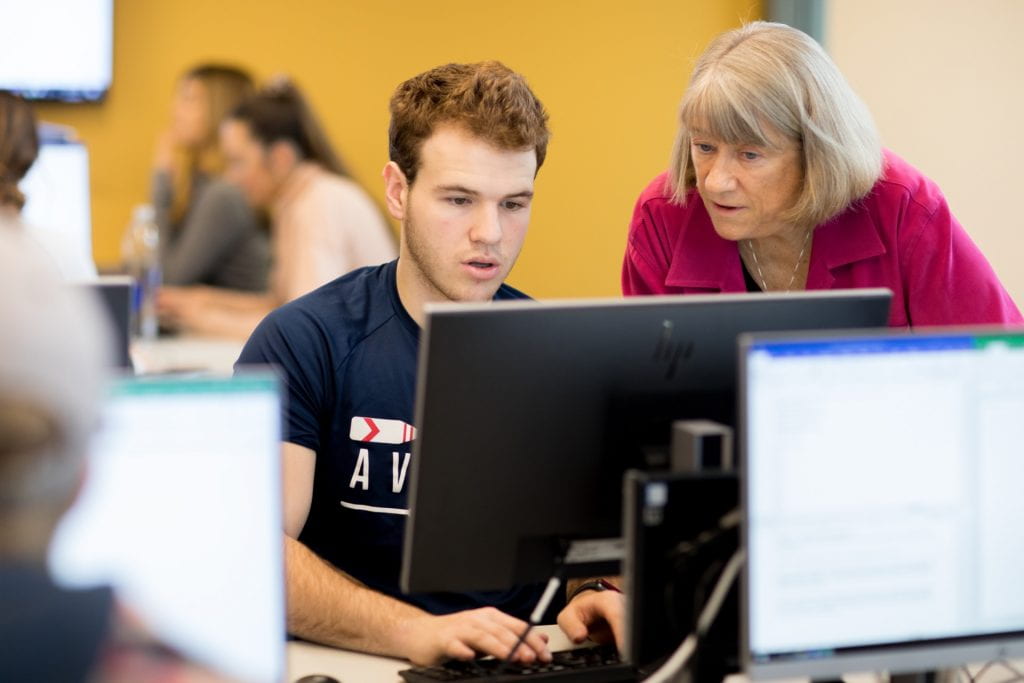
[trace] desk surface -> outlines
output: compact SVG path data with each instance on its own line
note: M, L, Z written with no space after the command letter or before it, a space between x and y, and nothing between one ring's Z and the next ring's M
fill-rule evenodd
M398 672L412 666L408 661L387 657L365 654L297 641L290 641L287 646L287 674L286 683L293 683L303 676L314 674L329 674L342 683L402 683ZM983 683L991 683L1005 680L1012 671L998 663L986 668L981 664L970 665L969 670L974 680ZM548 634L553 652L574 647L556 625L538 626L539 631ZM881 678L874 673L844 675L843 680L849 683L878 683ZM749 679L741 674L728 676L724 683L749 683ZM1018 670L1024 667L1024 661L1015 661L1006 663ZM788 679L780 683L807 683L808 679ZM966 680L962 668L956 679Z
M244 343L237 340L218 338L190 336L164 337L152 340L136 339L131 340L130 352L137 374L143 374L177 372L209 372L221 375L230 375Z
M408 661L381 656L371 655L333 648L300 641L290 641L287 646L287 683L293 683L303 676L314 674L329 674L342 683L403 683L398 672L412 666ZM548 635L552 651L560 651L575 647L555 624L536 627L539 631ZM846 677L847 683L878 683L878 677L872 674ZM749 679L741 674L728 677L724 683L749 683ZM807 679L793 679L794 682L807 683Z

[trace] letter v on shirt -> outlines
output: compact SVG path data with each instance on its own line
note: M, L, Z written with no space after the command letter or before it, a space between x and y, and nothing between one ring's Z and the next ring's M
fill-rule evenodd
M412 441L415 437L415 428L401 420L355 416L351 420L349 437L354 441L366 443L400 444ZM363 447L359 452L349 485L351 489L360 488L365 491L370 487L369 449ZM403 489L411 454L406 451L403 458L398 451L392 451L392 493L399 493Z

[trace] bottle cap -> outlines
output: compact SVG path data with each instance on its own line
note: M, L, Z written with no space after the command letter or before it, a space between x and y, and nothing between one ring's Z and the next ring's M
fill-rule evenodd
M133 211L133 221L138 222L153 222L155 219L155 211L153 206L149 204L142 204L136 206Z

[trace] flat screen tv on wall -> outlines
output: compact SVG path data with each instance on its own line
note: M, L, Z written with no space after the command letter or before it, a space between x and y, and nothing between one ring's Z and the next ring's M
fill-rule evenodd
M0 88L16 92L29 99L74 102L88 102L102 100L109 88L112 80L113 0L33 0L29 2L7 3L0 26Z

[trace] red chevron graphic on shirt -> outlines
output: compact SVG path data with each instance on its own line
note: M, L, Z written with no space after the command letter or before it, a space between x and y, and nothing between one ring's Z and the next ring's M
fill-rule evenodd
M363 418L366 423L370 428L370 432L360 440L364 442L372 442L374 437L378 435L380 431L379 427L375 423L371 418Z

